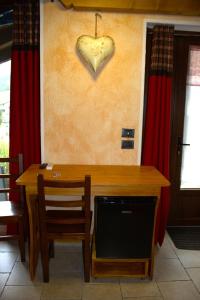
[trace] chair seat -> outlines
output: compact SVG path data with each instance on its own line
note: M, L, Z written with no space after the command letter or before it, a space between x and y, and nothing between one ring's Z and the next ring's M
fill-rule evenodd
M23 215L23 213L19 205L16 204L10 201L0 201L0 220L4 219L2 218L7 218L12 217L12 218L16 216L16 218L22 217Z

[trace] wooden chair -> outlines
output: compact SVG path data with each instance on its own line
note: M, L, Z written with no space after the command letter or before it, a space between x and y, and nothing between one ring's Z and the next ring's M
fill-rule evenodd
M57 240L63 240L67 241L78 240L82 241L84 272L84 278L87 283L90 279L90 262L91 258L90 241L90 231L92 214L90 210L91 184L91 180L90 176L85 176L85 180L73 181L49 180L45 180L41 174L39 174L37 179L38 187L38 206L39 218L40 240L41 257L43 272L43 278L44 282L49 282L49 263L50 251L52 248L52 241ZM59 195L59 189L62 189L62 193L66 189L74 189L81 190L82 194L79 200L45 200L46 189L47 187L49 192L52 187L55 195L55 190L57 190Z
M15 181L19 176L19 175L23 173L23 157L21 153L15 157L9 158L0 158L0 163L6 164L8 168L8 172L1 172L0 176L1 186L0 191L0 195L4 195L5 200L0 201L0 224L2 225L16 224L18 228L17 233L13 234L0 234L0 241L3 240L17 239L18 240L21 258L21 261L25 261L25 244L24 237L25 239L24 222L24 194L23 187L19 187L15 186ZM19 204L14 203L10 197L15 196L15 192L19 194L20 200ZM9 170L11 164L14 164L12 168L16 169L16 174L11 174Z

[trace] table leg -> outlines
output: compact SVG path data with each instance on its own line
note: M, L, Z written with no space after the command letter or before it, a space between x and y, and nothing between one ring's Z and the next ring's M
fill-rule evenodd
M157 200L155 210L154 222L154 226L153 235L152 244L151 259L149 261L149 276L151 280L153 279L154 271L155 252L156 245L155 242L155 235L156 223L158 208L160 200L160 195L161 189L159 189L157 195Z
M36 196L29 194L26 190L26 198L28 211L29 221L29 268L31 280L34 280L38 261L39 247L39 239L38 220L38 214L37 205L38 205L37 201Z

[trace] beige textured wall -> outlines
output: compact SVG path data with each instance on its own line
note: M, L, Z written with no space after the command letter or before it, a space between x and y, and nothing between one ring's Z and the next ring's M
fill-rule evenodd
M43 160L54 163L87 164L120 164L124 165L137 164L139 155L139 133L141 122L140 117L141 99L144 71L142 65L144 41L144 16L140 15L113 13L102 13L102 19L98 21L98 35L109 35L114 39L116 47L114 55L97 76L93 75L80 59L75 48L77 38L81 35L94 35L94 12L78 12L65 10L57 3L46 2L43 7L43 30L42 35L43 43L42 47L43 55L42 67L43 123ZM121 131L122 127L135 129L135 150L121 150Z

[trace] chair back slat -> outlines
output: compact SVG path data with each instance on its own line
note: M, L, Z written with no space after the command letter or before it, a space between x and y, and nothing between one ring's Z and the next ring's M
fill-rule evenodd
M19 188L17 187L15 188L2 188L0 189L0 193L10 193L12 191L19 191Z
M74 181L76 180L71 181L57 180L44 180L44 185L45 187L62 188L84 188L85 186L85 181L79 181L81 180Z
M53 200L45 200L45 205L51 207L84 207L85 205L85 201L83 200L73 200L75 201L69 200L55 200L57 201Z
M22 154L20 154L14 157L2 157L4 158L0 157L0 162L13 163L18 163L19 161L19 155L21 160L22 158Z
M0 171L0 179L1 183L0 194L10 194L13 199L15 196L18 198L19 194L19 199L22 204L24 203L25 194L24 192L24 188L21 186L17 186L15 182L18 177L23 173L23 156L21 153L16 156L12 157L8 157L4 158L0 157L0 162L1 166ZM12 174L12 170L11 166L15 167L13 168L14 170ZM8 200L7 195L5 200ZM16 196L16 191L18 194ZM6 173L5 171L6 168Z
M9 193L10 192L10 188L1 188L0 191L0 193Z
M87 222L85 218L75 218L63 219L65 218L61 219L53 219L49 218L49 220L47 217L46 222L49 224L73 224L71 225L76 224L86 224L86 222Z
M3 178L9 178L7 179L11 178L16 180L18 178L19 174L0 174L0 179Z

